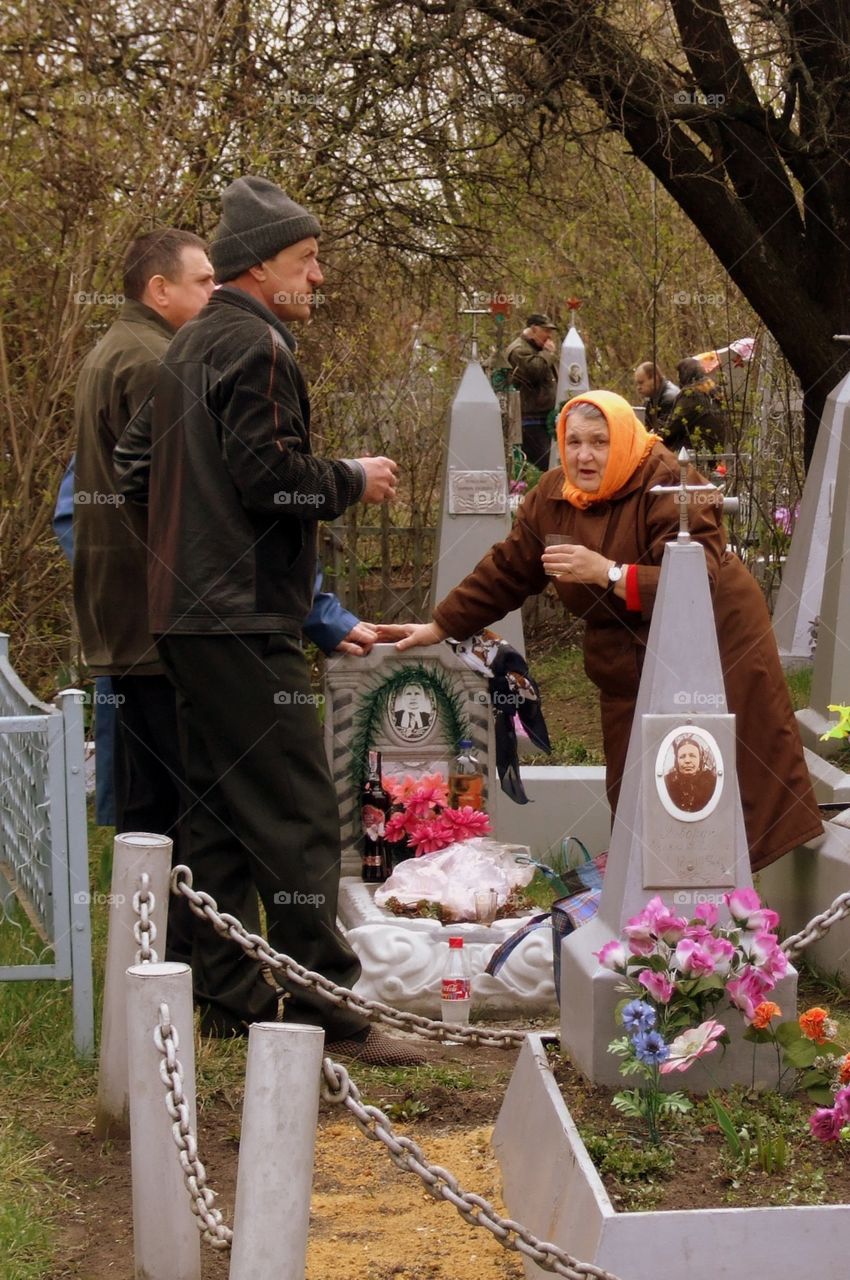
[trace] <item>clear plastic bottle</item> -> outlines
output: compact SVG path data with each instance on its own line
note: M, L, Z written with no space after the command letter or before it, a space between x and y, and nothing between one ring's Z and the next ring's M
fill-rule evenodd
M484 809L484 778L481 766L472 748L472 740L464 739L459 742L459 751L452 763L449 774L450 806L457 809L468 805L479 811Z
M463 949L463 937L449 937L449 954L441 985L441 1005L442 1019L445 1023L460 1024L468 1024L471 1005L471 981L466 953Z

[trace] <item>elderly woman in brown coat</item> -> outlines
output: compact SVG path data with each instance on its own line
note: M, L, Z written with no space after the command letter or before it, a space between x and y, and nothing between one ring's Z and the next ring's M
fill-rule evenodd
M584 656L587 675L599 687L609 800L613 810L619 792L665 543L676 538L679 511L673 495L649 495L653 485L676 485L679 480L679 464L657 437L646 432L622 396L599 390L569 400L558 418L558 436L562 468L548 472L523 502L510 535L494 547L435 610L432 623L416 625L398 647L435 643L447 637L465 638L513 610L552 581L566 609L585 620ZM690 503L690 534L703 545L712 589L718 641L729 710L736 714L739 782L753 870L758 870L823 831L762 593L742 562L727 550L720 508L716 503ZM575 544L546 547L546 534L570 535ZM702 483L699 474L691 470L689 483Z

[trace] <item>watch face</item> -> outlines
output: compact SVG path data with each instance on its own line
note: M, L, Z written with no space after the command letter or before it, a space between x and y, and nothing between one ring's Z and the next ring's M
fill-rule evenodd
M622 566L615 565L608 569L608 576L609 582L614 583L618 582L621 579L623 572Z

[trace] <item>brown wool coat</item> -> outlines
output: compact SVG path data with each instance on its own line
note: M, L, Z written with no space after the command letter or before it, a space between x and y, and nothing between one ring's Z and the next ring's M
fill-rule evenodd
M437 607L433 618L454 638L465 638L519 606L527 596L541 592L549 582L540 562L546 533L567 534L618 563L637 564L642 613L628 612L624 601L599 587L555 581L554 586L567 611L585 619L584 657L586 674L599 687L609 801L614 809L622 776L665 542L674 539L679 525L675 496L648 494L654 484L678 484L679 470L675 457L659 443L615 498L578 510L562 498L563 470L547 472L522 504L513 529ZM705 549L728 705L736 720L739 782L753 870L766 866L791 849L823 832L763 595L742 562L727 550L719 505L690 502L690 531ZM703 482L693 470L688 483Z

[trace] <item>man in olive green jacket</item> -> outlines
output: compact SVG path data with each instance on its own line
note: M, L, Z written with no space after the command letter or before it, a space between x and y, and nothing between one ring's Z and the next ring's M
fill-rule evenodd
M111 453L126 424L152 393L159 365L176 331L202 309L213 291L213 271L202 240L190 232L165 228L139 237L130 244L124 259L123 302L119 315L82 364L75 400L77 447L75 464L73 589L75 610L85 659L94 676L111 676L117 719L114 772L117 830L162 832L177 840L178 820L184 807L174 691L160 663L148 627L146 589L147 568L146 515L116 490ZM188 959L188 924L173 907L169 914L168 959Z

